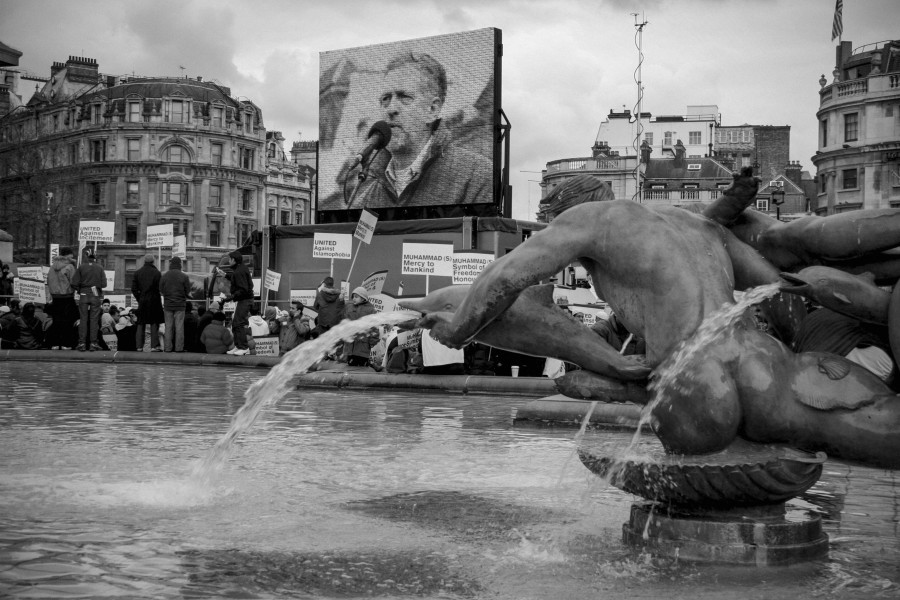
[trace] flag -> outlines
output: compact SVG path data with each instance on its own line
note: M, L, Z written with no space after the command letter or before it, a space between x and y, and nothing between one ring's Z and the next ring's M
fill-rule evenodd
M832 41L836 38L840 39L843 31L842 20L842 16L843 0L836 0L836 2L832 32Z

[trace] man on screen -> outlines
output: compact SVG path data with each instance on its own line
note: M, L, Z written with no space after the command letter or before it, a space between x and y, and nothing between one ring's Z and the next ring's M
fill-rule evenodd
M492 202L490 164L484 157L459 145L452 145L450 131L441 127L441 113L447 90L447 77L443 66L428 54L415 54L407 52L388 62L378 98L382 118L391 129L391 138L386 148L375 154L366 168L367 176L351 194L349 208L387 208L430 205L454 205Z

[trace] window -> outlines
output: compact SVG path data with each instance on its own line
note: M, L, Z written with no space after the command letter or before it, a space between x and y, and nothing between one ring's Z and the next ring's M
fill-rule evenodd
M138 235L139 219L135 217L125 217L125 237L124 242L128 244L134 244L138 243Z
M740 156L740 167L743 168L752 166L751 159L750 155L744 155Z
M89 184L90 186L90 193L89 200L92 205L98 205L103 204L104 198L104 189L105 187L103 182L93 182Z
M644 139L647 143L648 145L652 146L654 141L654 136L653 132L646 132L644 135Z
M280 215L281 217L281 225L290 225L290 219L291 215L289 211L282 210Z
M209 226L209 238L208 242L210 246L217 247L221 245L221 235L222 221L210 221Z
M128 122L141 122L141 105L140 101L132 101L128 103L128 114L127 118Z
M126 200L125 200L127 204L138 204L140 201L140 186L139 182L135 181L127 181L126 184Z
M140 154L141 139L127 139L127 160L132 162L139 161L141 157Z
M858 178L856 169L843 169L842 172L842 189L846 190L850 189L854 189L858 188Z
M295 215L295 222L293 222L297 225L302 225L303 223L303 213L301 212L296 212Z
M756 209L760 211L767 212L769 209L769 198L759 198L759 196L756 200Z
M253 132L253 115L250 111L245 114L244 122L245 128L245 133L249 134Z
M106 158L106 142L105 138L100 140L91 140L90 144L91 150L91 162L103 162Z
M78 160L78 143L73 143L68 145L68 163L71 165L77 164Z
M702 143L701 138L701 131L690 131L689 134L689 145L698 145Z
M251 148L240 148L240 157L241 161L240 166L244 169L252 169L254 164L254 150Z
M272 208L268 210L268 224L271 225L275 225L276 213L276 209Z
M253 190L244 188L241 192L241 210L248 211L253 211Z
M187 154L186 150L182 147L177 145L171 145L166 150L166 160L170 162L178 163L182 163L187 162Z
M820 147L828 146L828 123L827 119L823 119L820 123L820 136L821 134L820 143Z
M124 263L125 267L124 280L124 285L126 289L131 289L133 281L134 274L137 269L137 259L131 258L126 258Z
M223 149L223 145L220 143L211 143L210 149L211 155L211 164L222 166Z
M55 114L52 118L53 127L53 131L58 131L59 129L59 115Z
M219 128L223 127L224 123L223 118L224 109L221 107L214 107L212 110L212 125Z
M209 207L222 207L222 187L219 185L211 185L209 189Z
M844 141L846 142L858 140L858 113L844 114Z
M188 190L189 184L180 182L164 182L162 196L163 204L180 205L188 205Z
M245 241L249 238L253 230L253 225L250 223L236 222L237 236L236 242L239 247L243 245Z
M95 104L91 106L91 124L100 124L102 121L102 111L101 113L102 106L99 104Z
M673 143L673 132L669 131L668 131L664 133L664 140L663 144L666 146L671 146Z
M171 100L169 103L169 109L168 122L175 123L187 123L186 102L179 100Z
M160 220L160 224L172 223L173 236L179 236L184 235L187 239L189 230L189 220L168 220L164 219Z
M827 189L827 179L826 174L821 174L818 178L818 193L822 194L826 193Z

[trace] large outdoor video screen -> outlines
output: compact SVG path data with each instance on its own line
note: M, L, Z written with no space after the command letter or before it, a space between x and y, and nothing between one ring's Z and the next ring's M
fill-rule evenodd
M388 220L431 217L497 214L495 198L499 176L499 151L494 132L499 112L501 33L499 29L487 28L473 31L320 53L320 77L318 222L354 221L363 207Z

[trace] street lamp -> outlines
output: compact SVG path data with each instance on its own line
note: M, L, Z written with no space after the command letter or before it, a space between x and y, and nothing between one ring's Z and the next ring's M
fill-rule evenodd
M43 220L45 224L45 255L48 260L48 264L52 264L51 251L51 227L52 214L51 205L53 197L53 192L45 192L46 202L46 208L43 212Z
M774 204L776 208L776 219L780 221L780 207L784 202L785 192L782 190L773 190L771 193L771 198L772 204Z

